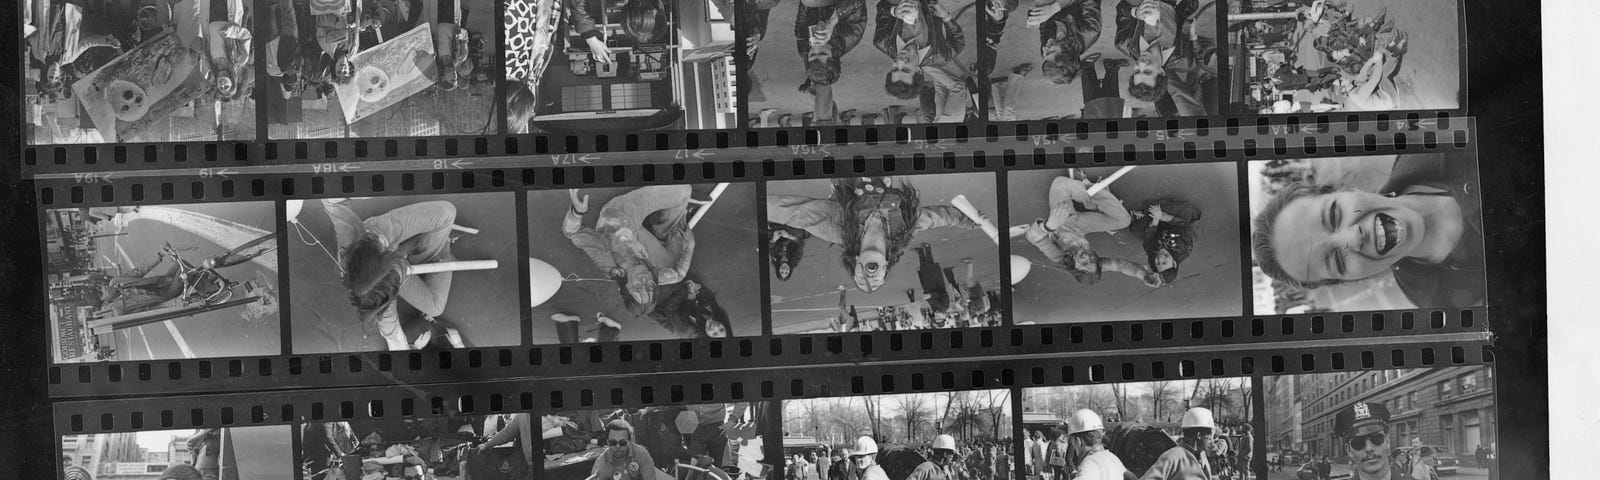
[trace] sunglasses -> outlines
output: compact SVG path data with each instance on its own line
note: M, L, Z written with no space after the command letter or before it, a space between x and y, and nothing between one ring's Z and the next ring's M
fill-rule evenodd
M629 440L623 439L608 439L606 443L608 446L621 447L629 445Z
M1386 434L1382 432L1378 432L1364 436L1352 437L1346 440L1351 449L1360 450L1366 449L1369 442L1374 446L1380 446L1384 444L1386 440Z

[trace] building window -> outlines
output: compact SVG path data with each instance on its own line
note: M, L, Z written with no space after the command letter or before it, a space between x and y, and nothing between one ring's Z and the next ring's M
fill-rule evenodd
M1406 395L1408 408L1418 408L1416 404L1417 394L1415 391L1407 393L1407 397Z
M1452 395L1452 382L1447 380L1439 383L1438 386L1438 393L1441 400Z
M1461 385L1459 390L1464 394L1474 392L1477 388L1477 377L1473 374L1468 374L1461 377L1460 378Z

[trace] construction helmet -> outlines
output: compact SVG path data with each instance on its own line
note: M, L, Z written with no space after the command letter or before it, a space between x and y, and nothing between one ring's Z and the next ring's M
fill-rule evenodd
M1102 418L1092 410L1087 409L1080 409L1072 414L1068 420L1068 435L1089 431L1100 430L1105 430Z
M874 439L869 436L861 436L856 440L855 448L851 449L850 454L853 457L874 454L878 453L878 447Z
M956 450L956 444L955 439L951 436L942 434L935 437L933 441L932 448L937 450L938 449L950 450L952 451Z
M1216 429L1216 425L1214 421L1213 414L1209 409L1201 407L1194 407L1186 411L1181 420L1181 429L1198 428Z

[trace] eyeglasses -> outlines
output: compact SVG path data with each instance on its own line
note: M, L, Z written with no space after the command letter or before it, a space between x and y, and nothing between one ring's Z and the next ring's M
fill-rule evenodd
M629 440L625 439L608 439L606 443L608 446L621 447L629 445Z
M1386 440L1386 434L1382 431L1368 435L1348 438L1347 443L1351 449L1360 450L1366 449L1369 442L1374 446L1380 446L1384 444Z

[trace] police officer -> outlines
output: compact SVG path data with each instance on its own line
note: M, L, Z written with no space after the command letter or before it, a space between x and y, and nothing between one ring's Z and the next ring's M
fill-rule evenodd
M868 436L860 436L850 454L851 463L857 471L859 480L888 480L888 476L876 462L878 447L875 440Z
M1385 404L1379 403L1357 402L1339 411L1335 418L1335 434L1343 439L1351 464L1358 480L1416 480L1410 473L1396 465L1391 457L1392 446L1389 442L1387 431L1390 415Z
M1068 420L1068 442L1072 461L1078 466L1072 480L1123 480L1128 470L1115 454L1106 449L1104 424L1100 416L1091 410L1081 409L1071 415Z
M906 480L957 480L951 465L956 455L956 446L954 438L949 435L939 435L934 438L932 449L932 454L929 459L918 466L910 473Z
M1206 453L1208 447L1215 437L1216 427L1212 413L1208 408L1197 407L1187 410L1179 423L1183 435L1176 446L1163 453L1142 476L1140 480L1211 480L1212 474Z

